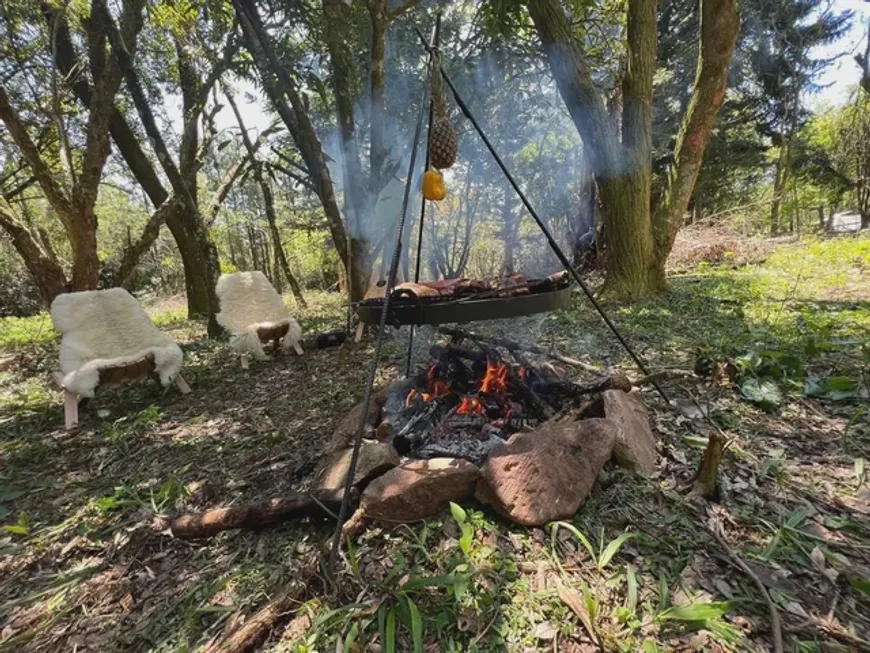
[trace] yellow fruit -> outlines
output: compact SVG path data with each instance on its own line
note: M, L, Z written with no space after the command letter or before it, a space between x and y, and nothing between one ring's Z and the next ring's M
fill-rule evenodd
M443 200L446 196L446 187L441 173L435 170L429 170L424 173L423 180L423 193L425 198L429 200L436 201Z

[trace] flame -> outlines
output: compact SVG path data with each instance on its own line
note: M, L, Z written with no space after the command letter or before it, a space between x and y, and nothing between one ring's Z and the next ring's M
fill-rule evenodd
M507 389L507 366L501 363L494 364L488 358L486 373L481 383L480 392L495 395L501 395L505 393Z
M484 408L482 403L478 398L470 396L463 396L460 404L457 410L457 414L484 414Z

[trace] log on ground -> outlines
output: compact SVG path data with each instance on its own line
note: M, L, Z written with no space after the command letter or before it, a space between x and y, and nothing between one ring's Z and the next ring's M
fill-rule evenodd
M173 519L170 524L170 530L174 536L183 539L195 539L209 537L226 530L241 528L264 528L290 519L306 517L334 518L340 508L343 491L300 493L270 499L266 501L210 510L202 513L182 515ZM352 497L355 503L358 497Z

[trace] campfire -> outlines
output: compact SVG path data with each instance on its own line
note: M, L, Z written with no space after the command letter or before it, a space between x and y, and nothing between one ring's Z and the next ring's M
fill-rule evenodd
M429 352L432 360L423 372L390 388L376 434L377 439L391 443L401 455L424 459L443 457L462 458L479 465L491 451L517 432L534 428L566 407L566 400L578 395L580 387L568 380L562 371L549 364L533 364L516 354L511 362L497 349L473 342L469 344L434 345Z

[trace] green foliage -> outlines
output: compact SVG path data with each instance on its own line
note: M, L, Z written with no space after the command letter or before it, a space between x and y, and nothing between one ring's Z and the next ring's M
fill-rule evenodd
M50 317L46 312L28 317L12 317L0 318L0 349L12 351L31 346L51 342L59 336L58 332L54 330Z
M777 384L770 380L760 380L753 378L745 381L741 388L741 390L747 399L761 408L766 411L771 412L777 408L782 402L782 394Z

